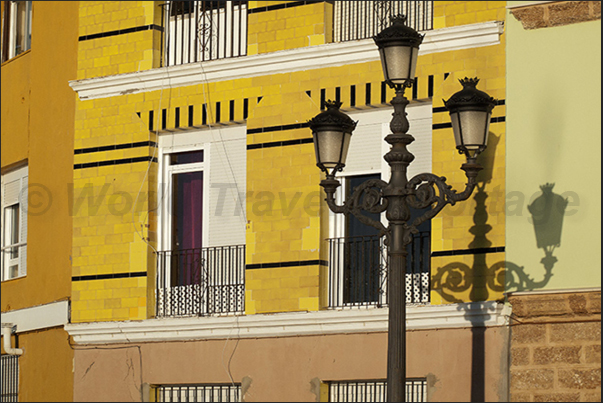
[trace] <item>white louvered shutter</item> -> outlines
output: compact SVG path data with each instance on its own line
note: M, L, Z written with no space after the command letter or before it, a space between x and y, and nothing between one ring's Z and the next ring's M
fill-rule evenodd
M28 211L29 207L28 202L28 178L27 174L21 178L20 203L20 209L19 242L21 246L19 246L19 262L18 277L24 277L27 273L27 240L28 218Z
M11 249L4 249L2 258L4 267L3 280L27 276L27 246L28 192L28 168L24 167L5 175L3 179L2 218L4 227L3 230L3 247L19 243L18 254L17 262L12 261L10 257ZM16 242L13 241L13 233L11 232L12 222L7 222L7 209L14 205L19 205L19 218L18 237ZM16 264L18 268L15 276L10 272L10 268ZM15 218L11 216L11 220Z

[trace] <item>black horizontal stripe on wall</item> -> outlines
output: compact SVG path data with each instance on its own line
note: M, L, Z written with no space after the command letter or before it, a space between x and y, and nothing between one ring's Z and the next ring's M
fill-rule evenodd
M81 36L77 39L80 41L92 40L95 39L108 37L125 34L150 30L156 30L162 32L164 31L163 27L154 24L147 25L129 28L117 30L94 34Z
M158 163L157 158L148 156L143 157L127 158L126 159L112 160L96 162L85 163L79 164L74 164L74 170L96 167L116 165L120 165L133 163L144 162L153 162Z
M300 261L284 262L272 263L252 264L246 265L246 270L264 269L275 268L280 268L299 267L320 265L323 266L328 266L328 262L321 260L311 260L307 261Z
M76 276L72 277L72 282L87 281L100 280L117 279L130 278L134 278L147 277L147 272L135 272L131 273L122 273L108 274L98 275Z
M432 129L435 130L448 128L452 128L452 122L448 122L446 123L433 124ZM491 118L491 123L499 123L507 121L505 116L500 116L502 117L497 117Z
M290 130L304 128L308 128L310 124L306 123L300 123L298 124L293 124L276 126L260 128L248 129L247 132L248 135L255 134L266 133L270 132Z
M448 112L448 109L444 106L440 106L442 107L434 107L432 111L434 112L432 113L439 113ZM496 106L500 106L505 105L505 100L503 99L501 100L496 100Z
M281 4L267 6L254 8L248 10L248 14L252 14L283 9L288 8L296 7L310 4L319 3L323 3L326 1L320 0L316 0L312 1L299 1Z
M74 149L74 155L108 151L119 150L136 148L141 147L155 147L158 145L152 141L145 141L143 142L129 143L104 146L86 148L78 149Z
M505 252L505 247L495 247L491 248L478 248L461 250L443 251L436 251L431 253L431 257L457 256L464 255L474 255L481 254L498 253Z
M305 139L300 139L283 141L266 143L253 144L247 145L247 150L251 150L267 148L282 147L287 146L307 144L313 144L313 138L307 138Z

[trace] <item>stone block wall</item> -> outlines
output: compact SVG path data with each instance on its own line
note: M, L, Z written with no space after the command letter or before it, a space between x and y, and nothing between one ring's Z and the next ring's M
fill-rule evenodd
M520 293L508 296L513 308L511 335L510 390L511 402L601 402L601 295L599 290L589 292L550 294L536 294Z

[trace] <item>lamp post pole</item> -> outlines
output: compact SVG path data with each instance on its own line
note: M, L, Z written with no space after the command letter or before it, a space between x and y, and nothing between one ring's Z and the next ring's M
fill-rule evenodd
M367 180L355 189L342 205L336 205L335 193L340 184L335 175L343 170L350 142L356 123L340 110L341 102L327 101L327 110L308 121L313 134L318 168L326 173L326 178L320 182L326 194L326 201L331 211L356 217L360 222L378 229L388 248L387 293L389 310L387 376L387 399L391 402L406 402L406 268L407 246L411 243L419 225L433 218L446 206L468 199L476 186L478 173L482 168L476 161L478 155L486 148L491 112L496 103L489 95L475 88L479 80L466 78L460 81L464 88L444 103L450 114L458 151L467 157L467 162L461 166L467 177L465 189L459 193L446 183L446 178L429 173L420 174L408 180L407 170L414 157L407 148L415 139L408 133L409 122L406 116L406 108L409 103L403 92L412 85L418 48L422 38L417 32L404 25L405 19L402 15L392 18L393 24L375 37L375 42L379 45L386 82L395 90L396 95L391 101L394 111L390 126L392 133L384 138L392 147L384 157L392 170L389 183L379 179ZM388 223L386 228L380 221L369 218L362 211L377 214L385 213ZM410 222L410 209L425 210L423 214Z
M405 110L409 102L404 95L404 87L400 87L392 101L394 112L390 127L392 134L388 135L385 140L393 147L384 157L391 169L391 178L389 184L383 191L383 196L388 202L386 217L389 222L390 235L388 247L389 266L388 277L388 304L389 308L388 339L387 391L389 401L401 402L405 401L406 355L406 262L407 253L405 239L405 225L410 216L410 212L404 201L404 191L408 182L407 175L407 169L410 163L414 160L414 156L407 150L407 146L414 141L413 137L407 133L409 126Z

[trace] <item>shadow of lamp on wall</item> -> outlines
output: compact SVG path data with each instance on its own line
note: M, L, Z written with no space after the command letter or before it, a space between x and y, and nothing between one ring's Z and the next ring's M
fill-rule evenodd
M556 247L560 247L564 214L568 204L568 200L557 194L553 193L554 184L547 183L547 184L540 186L542 193L528 208L531 215L536 237L537 247L544 250L545 256L541 261L548 273L557 261L557 257L553 256L553 252Z

